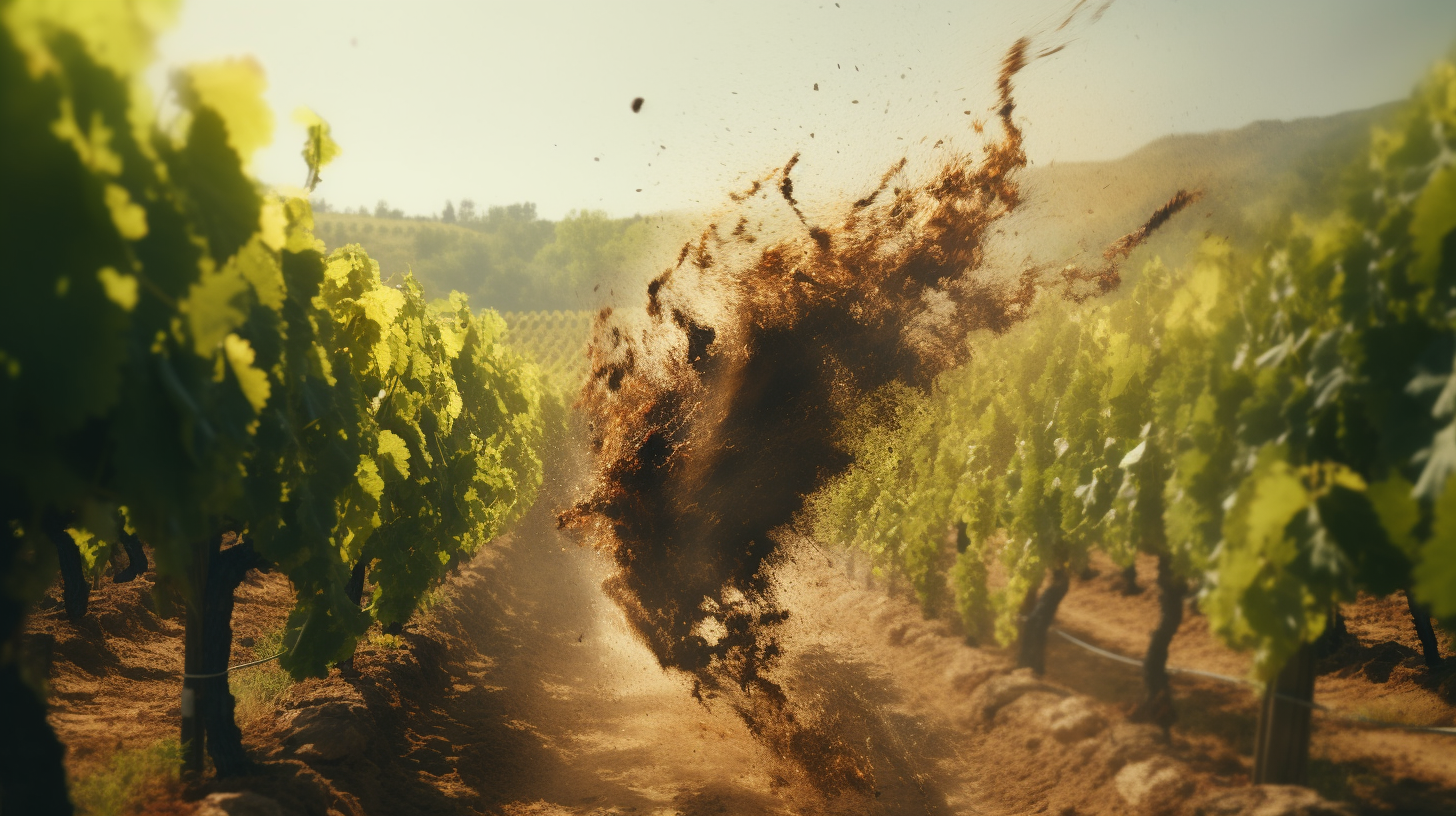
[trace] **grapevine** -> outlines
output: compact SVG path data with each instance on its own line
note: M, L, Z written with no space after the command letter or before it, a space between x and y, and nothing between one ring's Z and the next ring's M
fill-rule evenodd
M185 764L199 770L205 746L221 776L250 768L236 724L226 677L234 590L250 569L278 569L296 593L281 664L295 676L319 675L348 656L373 617L402 622L451 560L471 555L530 503L539 480L540 397L537 371L504 348L500 318L475 315L459 296L445 314L428 308L416 283L387 287L364 251L352 246L325 259L305 197L263 190L247 173L249 159L272 129L258 68L245 60L195 66L174 79L179 114L163 122L137 82L150 57L153 16L121 4L74 9L11 4L0 30L0 85L5 91L0 230L11 251L0 323L0 508L8 527L0 557L6 579L1 636L9 643L59 555L67 570L67 613L84 615L86 587L68 574L96 568L116 542L135 555L144 540L155 556L159 593L186 611L181 721ZM25 737L7 741L0 786L5 802L38 813L69 813L60 748L44 719L42 701L22 683L15 650L7 647L0 668L6 719L24 724ZM305 114L309 186L339 149L322 119ZM367 610L347 590L355 567L367 554L373 561L377 597ZM421 528L404 530L406 517L427 520Z

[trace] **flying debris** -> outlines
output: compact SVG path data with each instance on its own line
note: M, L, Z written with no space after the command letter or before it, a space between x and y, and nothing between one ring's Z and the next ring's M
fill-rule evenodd
M817 225L798 207L791 175L798 155L762 180L777 179L779 197L801 225L787 237L754 236L741 216L729 236L710 224L646 289L645 313L600 312L589 350L592 372L579 403L591 421L595 471L583 497L557 519L614 560L617 570L603 585L662 666L688 673L700 698L726 702L774 752L798 764L822 791L875 791L874 771L863 748L846 742L809 700L799 700L774 677L782 650L778 630L789 614L777 594L773 568L784 556L781 541L810 494L852 464L836 430L873 392L892 383L922 389L968 356L967 334L975 330L1005 331L1025 317L1042 291L1078 300L1111 289L1128 252L1194 197L1182 192L1147 223L1113 245L1087 269L1072 264L1054 275L1035 267L1010 276L985 268L985 244L999 223L1022 204L1017 175L1027 164L1022 132L1013 119L1011 79L1028 62L1027 42L1013 46L1001 67L997 115L1003 135L987 144L980 162L952 152L938 172L917 183L898 162L836 224ZM750 206L762 181L733 205Z

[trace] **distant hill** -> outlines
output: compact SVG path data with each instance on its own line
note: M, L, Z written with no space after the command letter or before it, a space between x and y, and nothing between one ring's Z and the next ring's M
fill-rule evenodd
M1037 262L1059 264L1082 251L1097 251L1137 226L1179 188L1202 189L1203 198L1174 221L1140 253L1146 258L1159 253L1171 261L1189 252L1208 231L1241 242L1256 240L1270 222L1291 211L1322 215L1338 202L1341 177L1368 147L1372 128L1390 116L1400 103L1391 104L1329 116L1288 121L1260 121L1235 130L1162 137L1122 158L1106 162L1059 163L1029 168L1024 178L1028 206L1005 226L1008 251Z
M1013 268L1028 262L1057 267L1084 253L1095 253L1136 227L1179 188L1202 189L1204 198L1164 228L1139 254L1140 259L1160 255L1173 262L1187 254L1209 232L1241 242L1257 240L1266 226L1291 210L1318 216L1338 202L1341 177L1366 148L1372 128L1397 109L1391 104L1326 117L1259 122L1234 130L1162 137L1124 157L1106 162L1060 163L1029 167L1023 177L1026 206L1002 226L991 251ZM637 292L658 259L671 257L696 218L683 213L616 219L594 212L575 213L557 223L537 218L532 204L495 207L464 223L332 213L317 214L317 232L330 249L348 243L362 243L388 278L411 269L433 299L456 289L470 296L473 305L505 312L591 311L613 301L614 289ZM1128 270L1142 263L1135 257Z

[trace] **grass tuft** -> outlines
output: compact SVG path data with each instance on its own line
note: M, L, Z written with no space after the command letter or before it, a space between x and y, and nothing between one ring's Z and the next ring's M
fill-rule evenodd
M418 609L421 617L428 619L437 608L448 608L453 602L457 593L455 587L447 582L443 581L426 590L420 598Z
M235 716L239 724L254 721L273 712L276 701L294 682L275 660L263 664L234 672L229 677L229 687L236 701ZM251 660L269 658L283 649L284 628L280 627L255 641Z
M105 767L73 781L71 792L78 813L87 816L125 816L145 812L145 807L179 785L181 756L178 742L169 739L160 741L144 748L116 751Z
M403 648L405 644L402 638L398 636L386 634L382 632L371 630L367 637L367 641L374 646L385 649L398 649Z

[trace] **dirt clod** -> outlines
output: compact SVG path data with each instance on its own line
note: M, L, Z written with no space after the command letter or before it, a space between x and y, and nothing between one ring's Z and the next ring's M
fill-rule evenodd
M774 579L786 534L812 493L852 464L840 434L847 423L883 388L928 389L938 374L968 359L970 332L1002 333L1026 318L1043 290L1077 301L1116 287L1121 263L1154 230L1197 196L1181 192L1144 224L1085 265L1069 264L1055 273L1022 265L1000 269L987 258L996 227L1023 203L1018 177L1028 162L1012 96L1013 78L1034 57L1025 38L1009 48L997 77L999 138L988 138L979 159L957 153L920 179L907 174L905 160L893 163L870 191L828 222L807 211L793 176L799 153L733 201L735 209L683 245L676 262L647 284L644 310L603 313L589 347L592 375L579 400L593 430L594 476L584 496L558 519L617 563L605 587L662 666L691 676L699 697L721 696L774 752L799 762L826 793L847 789L866 796L875 789L861 750L833 734L811 700L800 699L772 678L785 652L779 636L786 615ZM776 182L780 201L767 202L772 229L719 231L718 223L744 225L760 184ZM905 645L933 633L933 627L909 625L890 636Z
M1126 765L1116 775L1115 784L1118 794L1131 808L1146 812L1158 812L1168 810L1192 790L1194 782L1190 779L1186 766L1168 758L1159 756Z
M277 801L250 791L237 792L213 793L204 798L195 811L195 816L290 816Z
M1056 705L1043 710L1043 715L1048 732L1061 743L1075 742L1093 737L1105 729L1107 723L1104 717L1090 706L1084 697L1069 696Z
M1309 788L1284 785L1260 785L1215 792L1191 806L1190 811L1194 816L1355 816L1356 811L1345 804L1331 802Z
M364 753L371 730L368 712L363 705L340 702L328 702L288 712L280 717L280 724L290 731L285 742L294 749L295 755L307 761L336 761Z
M990 679L981 685L972 696L972 705L982 720L990 720L1003 708L1025 695L1031 693L1051 694L1059 696L1064 695L1065 691L1036 679L1028 669L1020 669L1013 672Z

